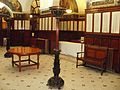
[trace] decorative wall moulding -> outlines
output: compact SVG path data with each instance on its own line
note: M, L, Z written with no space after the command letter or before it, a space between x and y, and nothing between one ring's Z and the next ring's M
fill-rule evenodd
M94 1L95 0L88 2L87 7L90 8L95 8L106 7L115 6L119 6L120 4L120 0L102 0Z

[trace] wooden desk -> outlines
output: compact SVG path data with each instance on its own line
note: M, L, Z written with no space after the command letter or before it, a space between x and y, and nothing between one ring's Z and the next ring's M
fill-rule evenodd
M14 68L14 65L18 66L20 73L21 71L22 66L23 67L36 65L38 70L39 66L39 55L41 51L39 48L27 47L14 47L16 48L12 48L7 51L12 54L13 54L12 57L12 65ZM32 55L37 55L37 61L36 62L30 59L31 54ZM28 56L28 59L26 60L22 60L21 57L23 56ZM17 55L19 58L19 60L15 61L14 59L14 55ZM26 65L22 65L21 61L22 62L26 62L24 61L28 61L28 64Z

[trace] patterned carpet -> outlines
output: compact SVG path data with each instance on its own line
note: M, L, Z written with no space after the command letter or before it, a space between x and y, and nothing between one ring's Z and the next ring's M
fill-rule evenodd
M46 85L49 78L53 76L53 70L52 72L54 57L53 55L40 55L40 65L39 69L36 69L36 66L26 67L22 68L22 70L23 71L19 72L17 67L12 67L11 60L11 58L4 58L5 48L6 47L0 47L0 90L59 90L55 88L52 88L52 89L47 86ZM60 76L61 77L63 78L65 83L61 90L120 90L120 74L118 74L111 72L105 72L102 77L101 74L100 76L101 71L88 67L83 67L83 66L76 68L75 65L76 58L68 56L62 55L60 55L60 65L61 69ZM32 58L35 58L35 56L32 56ZM16 59L18 58L16 55ZM27 57L22 57L25 58Z

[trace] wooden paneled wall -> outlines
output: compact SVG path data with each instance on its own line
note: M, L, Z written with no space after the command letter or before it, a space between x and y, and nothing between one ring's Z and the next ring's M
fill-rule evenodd
M14 28L12 29L17 30L30 30L30 20L14 20L14 24L13 22L14 26Z
M68 18L64 18L64 17L60 19L60 31L84 31L85 29L85 17L80 17L78 14L79 18L69 18L70 16L69 14ZM44 30L51 31L55 31L56 29L56 18L50 15L43 15L39 16L39 17L37 21L38 23L38 28L37 26L38 30L42 30L46 31Z
M12 46L19 45L29 45L30 43L31 38L40 38L47 39L51 42L49 42L50 52L52 52L56 45L56 18L51 15L52 14L40 15L34 15L31 18L23 14L16 13L18 14L13 16L16 16L12 19L11 24L10 41ZM73 15L74 14L70 15L66 15L61 18L60 21L61 28L60 29L60 36L59 40L68 40L66 41L75 40L79 40L82 35L83 37L83 32L85 29L85 17L82 17L78 15ZM1 30L0 33L1 34L0 39L1 37L0 42L2 46L3 43L3 38L7 36L3 36L3 30ZM34 34L34 36L31 35Z
M53 52L53 49L55 49L56 41L56 32L54 31L40 31L38 30L34 32L35 34L35 38L41 38L48 39L50 42L50 47L49 45L50 49L50 52ZM60 31L60 33L59 40L62 41L67 41L76 40L80 40L80 37L85 35L83 34L85 33L78 31L74 32L74 31L69 32L71 31Z
M109 69L111 69L116 72L119 72L120 74L120 7L118 6L116 7L99 8L95 9L86 9L86 24L85 29L86 27L85 32L85 44L89 44L94 45L108 47L109 49Z

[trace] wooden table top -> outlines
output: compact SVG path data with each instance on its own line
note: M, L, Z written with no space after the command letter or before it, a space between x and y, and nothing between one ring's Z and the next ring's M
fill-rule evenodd
M12 54L15 54L19 56L31 55L38 54L41 52L41 49L33 47L15 47L8 50L8 52Z

